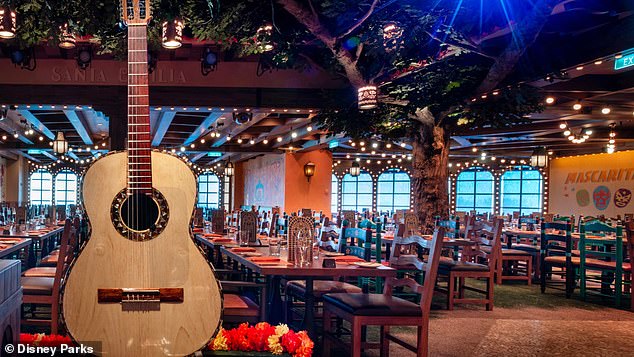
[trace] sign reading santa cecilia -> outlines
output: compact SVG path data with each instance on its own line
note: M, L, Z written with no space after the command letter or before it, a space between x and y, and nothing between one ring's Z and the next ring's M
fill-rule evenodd
M565 215L604 215L611 217L634 211L634 202L632 202L632 193L634 189L634 150L610 154L588 155L555 159L551 161L550 172L550 195L548 202L549 212Z

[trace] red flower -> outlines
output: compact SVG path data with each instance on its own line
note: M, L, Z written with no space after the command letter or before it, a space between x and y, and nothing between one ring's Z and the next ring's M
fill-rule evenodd
M299 336L293 331L290 331L281 337L281 344L285 349L290 354L294 355L296 351L301 344L301 341Z

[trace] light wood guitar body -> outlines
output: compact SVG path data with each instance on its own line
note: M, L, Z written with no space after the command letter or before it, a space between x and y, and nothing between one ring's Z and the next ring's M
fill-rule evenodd
M99 354L110 356L177 356L190 354L203 347L211 338L219 326L222 301L219 285L210 266L192 239L189 226L196 197L196 180L190 169L179 159L167 154L152 152L152 186L163 194L169 206L170 216L164 231L152 240L132 241L120 235L111 222L111 207L114 197L126 186L127 152L109 155L95 162L86 173L83 185L84 204L91 226L91 237L71 268L63 287L62 305L65 325L76 341L96 341L103 345ZM183 288L183 302L158 302L158 310L144 308L142 302L129 311L122 303L98 303L97 290L105 288L132 288L137 289L160 288Z

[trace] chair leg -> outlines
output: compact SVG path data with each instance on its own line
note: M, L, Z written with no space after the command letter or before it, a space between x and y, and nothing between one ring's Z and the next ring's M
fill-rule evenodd
M59 308L59 304L58 304L54 302L53 303L51 307L51 335L57 335L58 333L58 325Z
M493 300L494 296L494 276L492 275L491 277L487 278L487 300L486 309L487 311L491 311L493 310L494 302Z
M526 260L527 278L527 285L530 286L532 285L532 257L531 257Z
M423 319L423 325L418 327L417 351L417 357L427 357L428 353L428 332L429 334L428 327L428 320L425 316Z
M361 339L361 323L354 317L352 321L351 338L351 347L350 356L355 357L360 357L361 355L362 342Z
M381 326L380 329L380 356L383 357L389 357L389 340L386 335L388 334L390 330L390 326Z
M332 331L332 323L331 319L332 317L330 313L324 305L323 318L323 324L322 345L322 357L330 357L331 349L331 343L330 339L333 338L329 335Z
M448 281L448 295L447 308L449 311L453 310L454 304L454 299L455 281L455 277L450 273Z
M502 278L504 267L504 262L503 258L499 258L496 263L496 271L494 277L495 275L497 282L495 282L499 285L503 284L502 283Z

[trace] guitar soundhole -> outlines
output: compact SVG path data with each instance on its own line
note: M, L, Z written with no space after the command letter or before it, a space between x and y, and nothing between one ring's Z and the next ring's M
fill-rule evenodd
M165 229L169 216L169 208L167 202L164 197L158 190L154 189L151 195L137 193L129 195L126 189L122 189L114 199L111 208L111 220L116 230L125 238L135 241L143 241L151 239L157 236Z
M127 197L128 198L122 204L120 212L121 218L124 224L133 231L138 231L155 230L157 221L159 216L159 207L152 197L145 194L137 193Z

